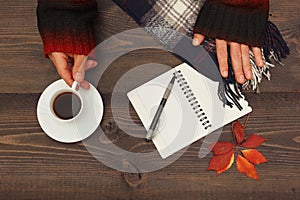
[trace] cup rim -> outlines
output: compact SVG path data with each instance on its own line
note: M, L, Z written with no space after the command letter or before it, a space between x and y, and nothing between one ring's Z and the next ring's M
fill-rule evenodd
M53 94L50 100L50 106L49 104L50 110L52 117L61 122L69 122L73 121L79 117L82 112L83 108L83 99L79 92L77 90L70 88L65 88L57 91ZM81 105L79 112L73 118L67 119L62 119L56 115L56 114L53 108L54 101L59 95L63 93L68 93L66 92L70 92L74 94L79 98Z

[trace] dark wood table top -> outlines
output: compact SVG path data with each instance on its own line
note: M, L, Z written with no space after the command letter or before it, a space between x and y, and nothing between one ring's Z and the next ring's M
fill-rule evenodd
M51 62L43 57L42 43L37 30L35 13L36 1L30 0L6 1L0 0L0 122L0 199L188 199L300 199L300 177L299 173L300 165L300 105L299 101L300 93L300 47L300 5L298 0L290 0L286 1L276 0L271 1L271 14L270 19L279 27L291 50L291 55L284 61L285 67L277 66L271 70L272 76L272 81L262 80L260 94L247 91L246 96L253 109L246 131L247 135L257 133L268 139L258 150L268 159L268 163L256 167L261 180L252 180L237 172L235 164L226 172L218 176L212 171L206 171L211 155L202 159L198 159L198 153L202 140L195 143L177 160L167 167L154 172L136 174L114 170L95 159L86 149L82 142L71 144L62 144L51 139L42 131L36 116L36 108L39 97L44 89L51 83L59 78ZM160 63L170 66L175 66L181 62L171 54L160 50L151 49L132 52L115 61L105 73L101 81L101 92L105 106L104 117L101 126L111 141L120 147L140 151L146 151L153 148L152 144L147 144L141 139L132 138L122 131L115 122L117 116L125 125L130 117L140 123L133 109L129 109L132 116L127 116L126 107L119 107L118 116L112 115L111 94L117 80L122 75L123 69L129 69L135 66L147 63ZM99 18L97 22L97 36L99 41L103 41L113 35L138 26L123 11L109 0L102 0L99 9ZM231 136L229 124L224 129L220 140L229 140Z

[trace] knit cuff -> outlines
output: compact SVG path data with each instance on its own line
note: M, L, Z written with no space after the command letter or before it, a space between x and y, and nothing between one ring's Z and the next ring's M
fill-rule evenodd
M202 7L195 24L194 29L194 33L199 33L206 36L206 37L222 39L252 46L260 47L263 45L264 35L267 23L269 7L268 3L258 7L242 7L224 4L217 1L208 1Z
M95 40L93 26L93 20L97 11L97 6L93 6L89 11L85 10L60 9L45 7L39 5L37 9L38 22L38 26L40 34L42 38L44 47L44 53L46 57L52 52L62 52L74 54L84 55L88 55L95 46Z

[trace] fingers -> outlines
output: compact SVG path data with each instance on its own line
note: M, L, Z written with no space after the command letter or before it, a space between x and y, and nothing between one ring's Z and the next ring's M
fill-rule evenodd
M250 64L250 60L249 47L248 45L241 44L242 61L242 65L244 74L246 78L246 79L251 80L252 78L252 72Z
M256 66L257 64L259 67L263 67L264 65L264 61L263 61L261 49L258 47L252 47L252 51L254 55L255 59Z
M233 42L231 42L230 45L230 54L232 65L234 71L235 77L238 83L243 84L245 81L244 73L243 71L242 54L241 45L237 43Z
M194 34L194 36L192 44L195 46L199 46L204 40L205 36L204 36L200 34L196 34L198 33Z
M85 89L89 89L90 87L89 83L88 82L84 80L85 76L85 71L86 71L93 68L97 66L98 63L96 61L92 60L87 60L86 61L87 57L83 55L74 55L74 64L72 72L73 78L75 80L80 83L80 86Z
M86 72L88 70L96 67L98 63L96 61L92 60L88 60L84 63L85 69Z
M97 66L97 62L93 60L86 60L86 56L84 55L80 55L68 54L61 52L53 52L49 54L49 57L55 66L57 71L57 72L64 81L71 87L74 81L75 80L80 83L80 86L85 89L89 89L91 87L90 86L88 82L84 80L85 75L85 71L88 70ZM69 61L72 60L72 62Z
M86 56L82 55L75 55L74 58L73 76L74 80L81 82L84 80L85 72L86 71L93 68L97 66L98 63L96 61L92 60L86 60Z
M216 39L216 48L218 63L219 63L219 67L221 74L224 78L228 77L228 61L227 56L228 58L227 46L227 42L224 40Z
M80 83L80 87L81 87L88 90L89 88L90 90L90 84L85 80L84 80Z
M251 81L252 77L252 72L250 62L249 46L247 45L237 43L233 42L229 42L220 39L216 39L216 50L219 67L221 75L225 78L229 77L228 76L228 57L227 44L231 45L230 46L230 56L236 80L238 83L242 84L245 82L245 78ZM264 65L261 49L257 47L253 47L252 49L255 59L256 64L261 67L265 66ZM198 34L194 34L193 43L194 47L200 45L204 40L205 36Z
M78 82L81 83L84 79L85 73L85 69L83 65L82 65L86 58L86 56L82 55L74 55L74 64L72 72L73 79Z
M53 52L48 55L51 60L55 66L57 71L57 72L64 81L70 86L73 84L73 79L71 73L71 69L70 69L68 61L69 59L67 55L63 53L59 52Z
M64 71L62 71L62 72L58 70L58 73L63 80L71 87L73 83L74 80L73 79L71 75L71 71L68 71L68 73Z

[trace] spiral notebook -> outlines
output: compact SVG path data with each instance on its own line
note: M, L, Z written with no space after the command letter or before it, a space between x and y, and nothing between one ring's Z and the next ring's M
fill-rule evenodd
M170 80L175 74L176 78L174 86L165 106L155 131L153 142L162 158L166 158L212 132L237 119L252 111L247 101L243 98L239 100L242 110L240 110L235 106L231 107L225 106L218 96L218 83L213 81L199 73L188 64L184 63L162 74L146 83L127 93L128 98L136 111L142 122L144 127L148 130L154 115L158 107L159 103Z

